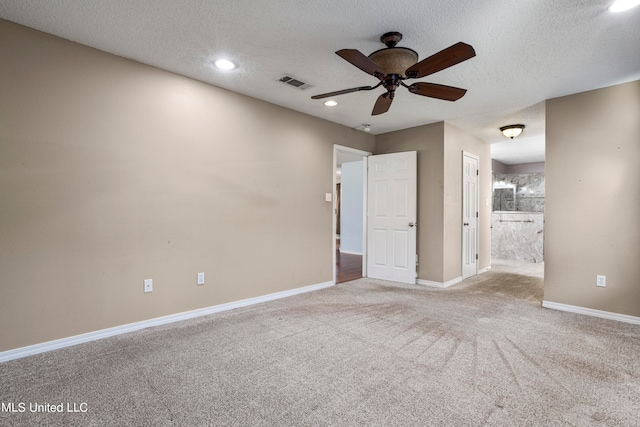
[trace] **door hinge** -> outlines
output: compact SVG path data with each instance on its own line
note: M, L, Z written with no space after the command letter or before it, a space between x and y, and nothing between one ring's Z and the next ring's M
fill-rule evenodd
M476 258L477 261L478 259L478 255L477 253L475 258Z
M480 217L479 216L479 214L477 211L476 213L476 218Z
M479 169L476 170L476 175L479 175Z

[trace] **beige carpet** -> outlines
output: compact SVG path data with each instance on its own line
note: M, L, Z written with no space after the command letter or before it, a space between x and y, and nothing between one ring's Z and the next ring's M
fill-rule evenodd
M99 425L194 426L198 425L287 426L367 425L386 426L640 426L640 326L540 308L543 278L491 271L444 290L361 279L316 292L120 336L0 364L0 403L26 404L25 412L0 412L0 425ZM86 412L29 412L31 403L82 404Z

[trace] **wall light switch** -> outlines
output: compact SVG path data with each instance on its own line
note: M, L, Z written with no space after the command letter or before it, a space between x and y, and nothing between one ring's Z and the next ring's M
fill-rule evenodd
M596 278L596 286L601 287L606 287L606 276L601 275L597 275Z
M153 290L153 280L151 279L145 279L144 282L144 292L147 293L152 292Z
M331 202L332 200L332 193L325 193L325 201L327 202Z
M197 284L199 285L203 285L205 282L205 273L203 272L201 272L197 274Z

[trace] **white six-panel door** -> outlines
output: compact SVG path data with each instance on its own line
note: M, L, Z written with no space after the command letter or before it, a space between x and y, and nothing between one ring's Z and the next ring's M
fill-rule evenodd
M417 151L372 156L368 158L368 219L367 254L367 277L414 284L416 283L416 248L417 226Z
M468 153L463 153L463 222L462 231L463 235L462 244L462 277L466 278L477 274L477 245L478 203L478 157Z

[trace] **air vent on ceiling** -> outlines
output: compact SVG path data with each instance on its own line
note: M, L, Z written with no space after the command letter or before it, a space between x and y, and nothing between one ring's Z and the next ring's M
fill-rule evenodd
M307 88L311 87L311 85L301 81L287 74L285 74L279 78L277 80L281 82L301 90L307 89Z

